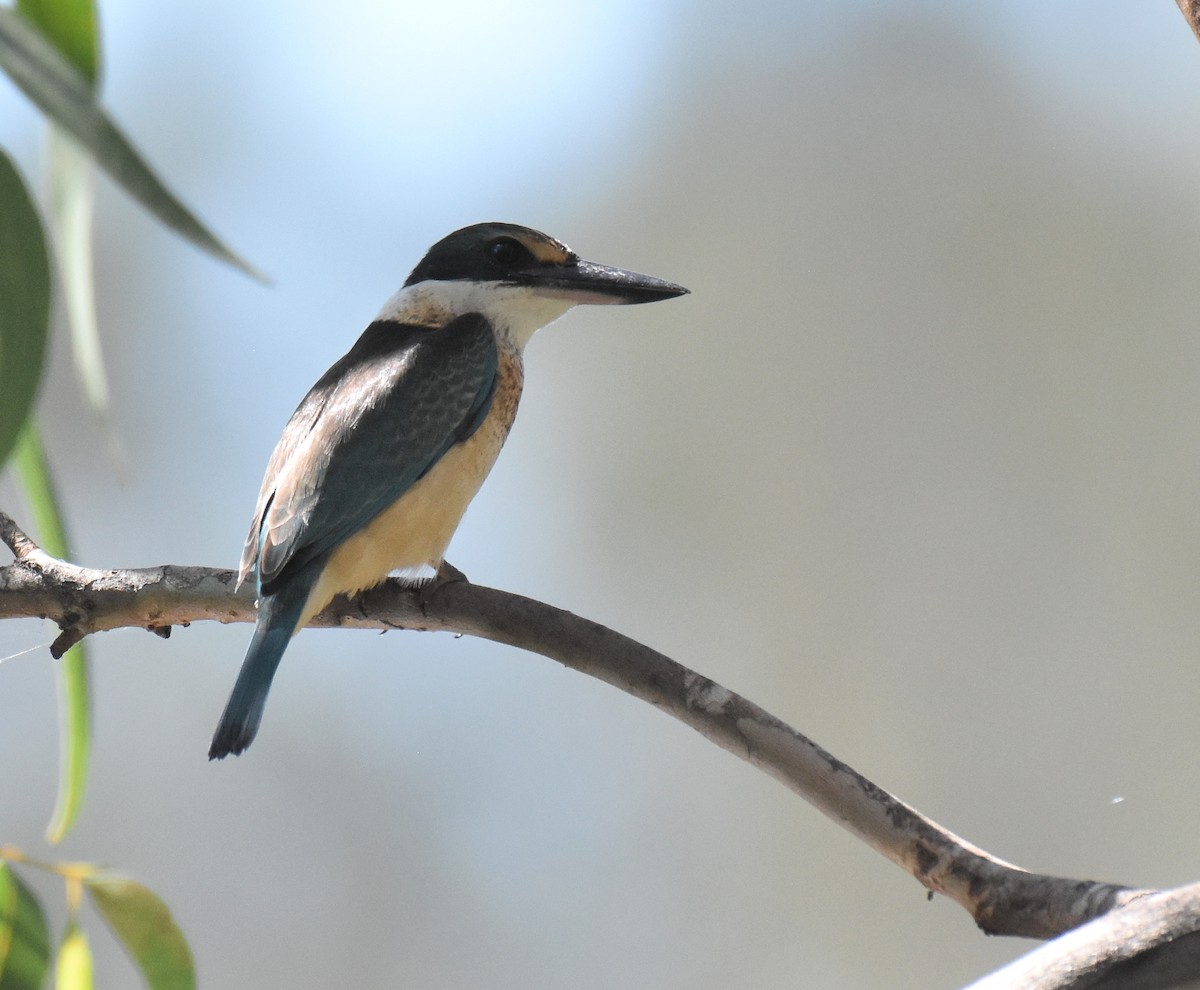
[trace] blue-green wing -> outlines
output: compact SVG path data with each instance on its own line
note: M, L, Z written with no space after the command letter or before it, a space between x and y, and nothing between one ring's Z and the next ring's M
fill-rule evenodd
M467 314L438 329L381 321L371 324L347 355L326 372L297 408L279 441L268 467L242 561L242 579L256 569L260 594L271 594L272 586L306 564L327 554L394 502L452 446L470 436L486 416L495 387L498 359L493 330L481 314Z

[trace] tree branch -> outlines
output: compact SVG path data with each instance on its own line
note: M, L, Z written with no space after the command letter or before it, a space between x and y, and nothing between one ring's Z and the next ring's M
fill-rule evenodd
M666 711L713 742L768 773L905 870L933 892L944 894L963 906L986 933L1048 938L1152 893L1112 884L1033 874L991 856L921 815L752 702L629 638L579 616L530 599L461 581L444 584L426 596L391 581L354 599L338 598L310 624L360 628L436 630L476 636L535 652L611 684ZM0 618L37 616L54 620L63 631L51 650L56 656L88 634L123 627L143 627L165 636L172 626L203 620L250 623L256 617L250 590L235 593L233 571L198 567L167 566L137 569L94 570L61 561L40 550L9 517L0 512L0 539L14 552L15 562L0 569Z
M966 990L1146 990L1196 987L1200 964L1200 883L1150 894L1067 933L969 986Z
M1200 39L1200 0L1177 0L1177 4L1199 41Z

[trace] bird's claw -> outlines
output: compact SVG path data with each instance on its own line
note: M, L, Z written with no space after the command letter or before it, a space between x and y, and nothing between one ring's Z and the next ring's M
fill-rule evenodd
M445 585L453 583L470 583L465 574L447 561L443 560L434 578L416 590L417 602L423 615L427 615L427 608L434 595Z

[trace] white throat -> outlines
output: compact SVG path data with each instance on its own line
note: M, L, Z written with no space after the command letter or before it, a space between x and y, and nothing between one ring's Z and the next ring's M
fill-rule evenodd
M457 317L472 312L481 313L494 326L498 345L519 355L535 332L558 318L578 303L577 299L552 296L529 287L506 285L495 282L444 281L430 280L400 289L383 306L376 319L438 327Z

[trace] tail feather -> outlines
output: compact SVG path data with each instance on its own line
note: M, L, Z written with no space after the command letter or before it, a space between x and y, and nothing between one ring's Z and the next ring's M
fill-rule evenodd
M255 631L232 692L220 719L209 750L209 759L222 759L229 755L239 755L251 744L258 730L274 675L291 638L296 630L313 582L296 580L260 601Z

